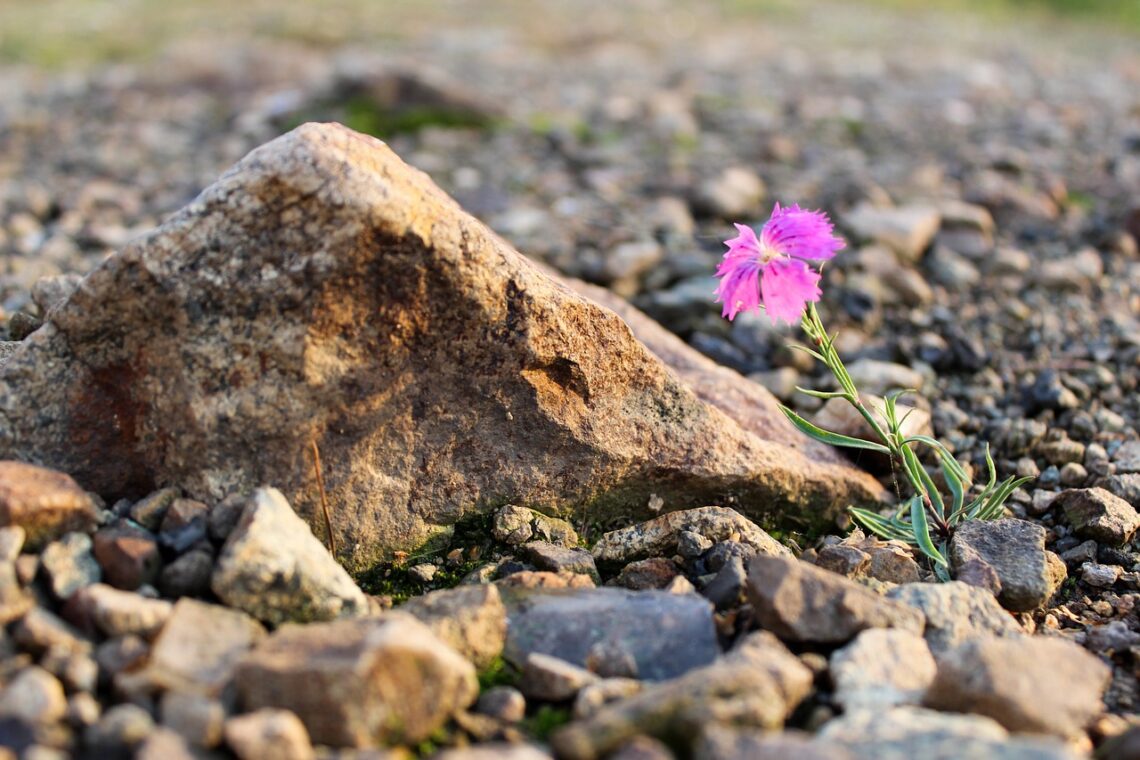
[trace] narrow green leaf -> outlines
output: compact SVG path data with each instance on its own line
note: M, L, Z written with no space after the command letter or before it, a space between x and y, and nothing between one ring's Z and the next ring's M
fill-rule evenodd
M931 538L924 505L920 496L916 496L911 499L911 523L914 533L914 538L919 549L937 564L947 565L946 560L935 546Z
M959 513L963 506L964 500L964 485L958 474L953 469L949 462L957 462L951 457L940 456L940 465L949 490L950 490L952 498L952 504L950 512L952 516Z
M904 439L903 443L919 442L933 448L942 460L945 466L949 466L954 471L961 483L966 484L970 483L971 479L962 466L945 445L936 439L922 434L915 434Z
M945 517L945 506L941 495L938 491L930 476L920 462L913 450L908 446L903 446L902 452L908 466L917 476L937 513L941 517Z
M882 516L868 510L851 507L847 509L857 524L882 538L889 540L902 540L913 544L913 536L908 526L900 526Z
M825 357L815 350L803 345L794 343L790 343L789 346L792 350L798 350L808 354L815 358L822 363L826 365L828 363Z
M935 563L934 568L935 575L940 582L949 582L951 578L948 565ZM947 552L948 546L947 542L943 542L940 546L940 551L944 557Z
M917 393L917 389L906 388L908 389L899 389L892 391L886 395L886 398L892 400L896 400L904 395Z
M799 386L795 386L796 390L807 395L822 399L841 398L846 398L847 394L842 391L822 391L804 388Z
M780 409L794 426L802 432L816 440L836 446L871 450L890 455L890 449L880 444L827 431L820 428L803 418L786 406L780 405Z

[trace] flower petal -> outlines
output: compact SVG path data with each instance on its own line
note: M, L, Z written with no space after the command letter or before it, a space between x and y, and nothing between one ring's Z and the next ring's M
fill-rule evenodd
M824 212L804 210L795 204L783 208L777 203L769 220L764 226L761 235L761 245L776 250L785 255L801 259L824 260L832 258L837 251L845 247L843 239L833 234L834 227Z
M729 249L725 256L749 255L759 257L761 252L760 243L754 230L748 226L737 223L733 225L737 228L739 235L723 242Z
M717 275L722 278L716 289L716 300L723 303L722 316L732 320L739 311L759 308L760 293L759 280L759 265L753 257L738 257L731 259L727 258L718 266Z
M800 320L807 302L820 300L821 292L818 286L821 275L810 268L802 261L793 259L777 259L769 263L765 268L761 277L760 287L764 306L773 324L781 320L791 325Z

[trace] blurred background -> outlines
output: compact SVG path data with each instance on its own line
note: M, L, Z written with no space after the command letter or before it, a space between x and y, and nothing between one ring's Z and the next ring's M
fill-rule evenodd
M188 4L147 0L3 0L0 9L0 303L4 316L43 311L33 287L41 277L82 273L186 203L247 151L306 120L335 120L379 137L525 253L626 296L699 349L790 398L792 385L813 371L761 317L725 322L711 301L713 271L735 222L760 223L777 200L829 211L853 245L825 274L827 323L842 327L846 356L899 362L937 386L935 425L969 449L978 430L1021 414L1068 423L1076 411L1024 396L1048 369L1041 394L1078 399L1090 417L1103 405L1118 417L1076 425L1084 435L1135 422L1140 274L1140 3L1135 0L720 0L454 0L439 2L388 0L199 0Z

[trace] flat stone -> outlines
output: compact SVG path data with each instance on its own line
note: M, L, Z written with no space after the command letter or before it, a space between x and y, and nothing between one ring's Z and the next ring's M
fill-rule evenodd
M118 524L102 529L95 534L94 551L107 583L123 590L132 591L143 585L153 584L158 577L162 564L159 548L155 536L147 530L121 520Z
M960 760L967 758L986 760L1077 760L1078 756L1059 741L1035 737L1012 737L996 721L977 715L955 715L909 706L903 706L884 711L861 710L846 714L826 723L818 735L819 740L840 745L857 760L913 760L920 757L926 760Z
M1081 580L1085 583L1096 588L1108 588L1114 585L1120 578L1124 569L1118 565L1108 565L1090 562L1086 562L1081 566L1080 573Z
M789 522L823 525L850 504L874 500L882 487L831 448L808 440L783 418L769 393L729 370L719 372L673 335L668 356L654 355L631 321L579 295L516 252L379 141L333 124L306 124L254 151L162 226L100 263L0 369L0 455L28 457L66 472L110 501L150 494L159 483L178 483L186 496L210 504L272 483L320 534L325 526L311 463L313 442L319 448L337 543L351 567L364 567L397 551L414 551L463 517L511 501L559 514L647 518L651 494L668 493L670 510L711 503L732 496L766 514L787 514Z
M525 558L541 570L557 572L568 572L588 575L596 580L600 580L593 556L590 552L584 549L563 547L544 541L532 541L521 545L520 550Z
M80 589L72 598L79 608L86 610L95 626L105 635L111 637L129 634L136 634L145 638L151 638L164 626L174 609L170 601L148 598L132 592L119 590L100 582Z
M495 513L492 532L496 539L511 545L518 545L534 539L541 540L560 546L575 547L579 545L579 537L570 523L565 520L548 516L529 508L512 505L506 505Z
M147 665L140 676L158 688L213 697L219 696L231 680L237 663L243 655L266 636L265 628L244 612L186 598L176 602L168 619L153 643Z
M591 654L604 650L624 652L636 666L636 677L648 680L661 680L675 677L689 670L712 662L720 653L712 617L712 605L701 597L672 594L662 591L632 591L610 588L598 588L564 593L537 591L506 598L509 621L504 657L521 666L531 653L547 654L581 667L588 667Z
M992 638L969 641L941 655L938 662L938 674L926 694L925 705L941 710L977 713L992 718L1010 731L1053 734L1063 738L1076 737L1094 716L1104 710L1102 698L1111 677L1111 669L1098 658L1073 642L1058 637Z
M92 539L85 533L69 533L62 538L49 544L41 553L41 568L55 597L63 600L82 587L101 581L101 570L92 552Z
M693 760L787 760L792 757L798 760L852 760L852 756L842 746L812 738L810 734L793 731L772 732L716 726L710 726L702 733L694 747Z
M753 606L755 619L761 627L788 641L824 643L845 643L861 631L871 628L898 628L920 634L923 628L922 614L912 607L881 597L848 579L798 560L756 555L749 565L748 594Z
M884 208L862 203L843 216L842 223L857 239L879 243L893 250L902 262L913 263L918 262L938 231L942 219L937 208L922 206L905 206L893 208Z
M1116 466L1116 472L1120 474L1140 473L1140 441L1133 440L1123 442L1113 456L1112 460Z
M1140 513L1128 502L1104 489L1096 488L1067 490L1059 495L1055 503L1063 508L1066 518L1078 536L1113 546L1122 546L1130 541L1140 526Z
M300 718L314 742L335 747L369 747L379 743L415 743L426 739L454 713L475 701L478 689L474 667L412 616L393 612L378 618L283 626L240 661L235 679L242 705L251 710L269 707L291 710Z
M592 550L596 561L600 563L625 563L650 557L670 556L678 552L678 542L682 532L692 532L710 541L734 540L749 546L759 553L791 557L790 551L747 518L730 508L709 506L700 508L668 513L650 521L605 533Z
M862 547L864 551L870 554L871 560L866 572L869 577L888 583L902 584L920 581L921 571L913 555L909 549L886 542L882 545L874 545L870 547Z
M590 589L596 586L594 579L587 575L566 572L558 573L547 571L520 571L495 581L495 585L503 589L545 589L549 590L566 589Z
M645 734L678 744L690 742L707 726L730 723L735 726L778 729L811 689L812 672L770 634L758 633L752 635L725 657L712 664L693 670L681 677L648 686L637 694L601 708L587 718L575 721L555 732L549 740L556 756L572 760L591 760L602 757L636 735Z
M272 487L256 490L250 498L237 525L229 535L218 559L211 583L212 590L228 605L243 610L263 622L274 625L289 621L300 622L329 620L344 616L363 614L368 608L364 594L291 508L281 493Z
M1023 632L1014 619L989 592L957 581L943 583L909 583L890 590L885 595L890 599L903 603L920 610L925 617L924 638L934 655L938 656L964 642L978 638L1019 636Z
M896 629L868 629L859 633L853 641L832 654L830 660L830 674L835 687L834 700L846 712L856 709L880 709L905 704L920 704L927 688L935 678L937 666L928 646L921 636L913 632Z
M427 626L439 638L473 663L477 669L486 668L502 654L507 634L507 613L498 588L494 585L484 584L435 591L411 599L400 607L401 611L411 614Z
M96 508L89 495L67 473L14 461L0 461L0 527L18 526L25 531L24 543L27 549L34 551L72 531L91 532L97 520Z
M871 555L854 546L842 544L832 544L821 548L818 552L814 564L824 569L845 577L852 578L863 574L869 569L871 561Z
M1028 611L1042 606L1054 593L1057 583L1045 551L1045 530L1040 525L1014 518L1003 518L995 521L972 520L959 525L951 540L949 556L952 568L957 568L974 559L979 559L994 568L1001 582L1001 605L1012 611Z
M267 758L286 760L311 760L316 756L304 725L296 715L286 710L266 708L233 717L226 721L224 728L225 742L240 760L260 760Z
M93 646L92 641L86 637L78 630L56 615L43 607L34 607L13 628L13 635L16 641L24 650L38 655L50 650L70 653L83 654L90 652Z
M523 664L519 688L527 698L551 702L560 702L574 698L582 688L599 680L598 676L588 670L571 664L558 658L538 653L530 653Z

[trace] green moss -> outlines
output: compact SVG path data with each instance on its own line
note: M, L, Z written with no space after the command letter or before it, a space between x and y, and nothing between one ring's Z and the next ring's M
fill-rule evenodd
M491 663L478 673L478 680L481 693L497 686L514 686L520 678L520 672L500 655L494 659Z
M522 730L527 734L540 741L546 741L555 730L570 722L572 717L569 708L549 705L542 705L531 715L524 719L521 725Z

